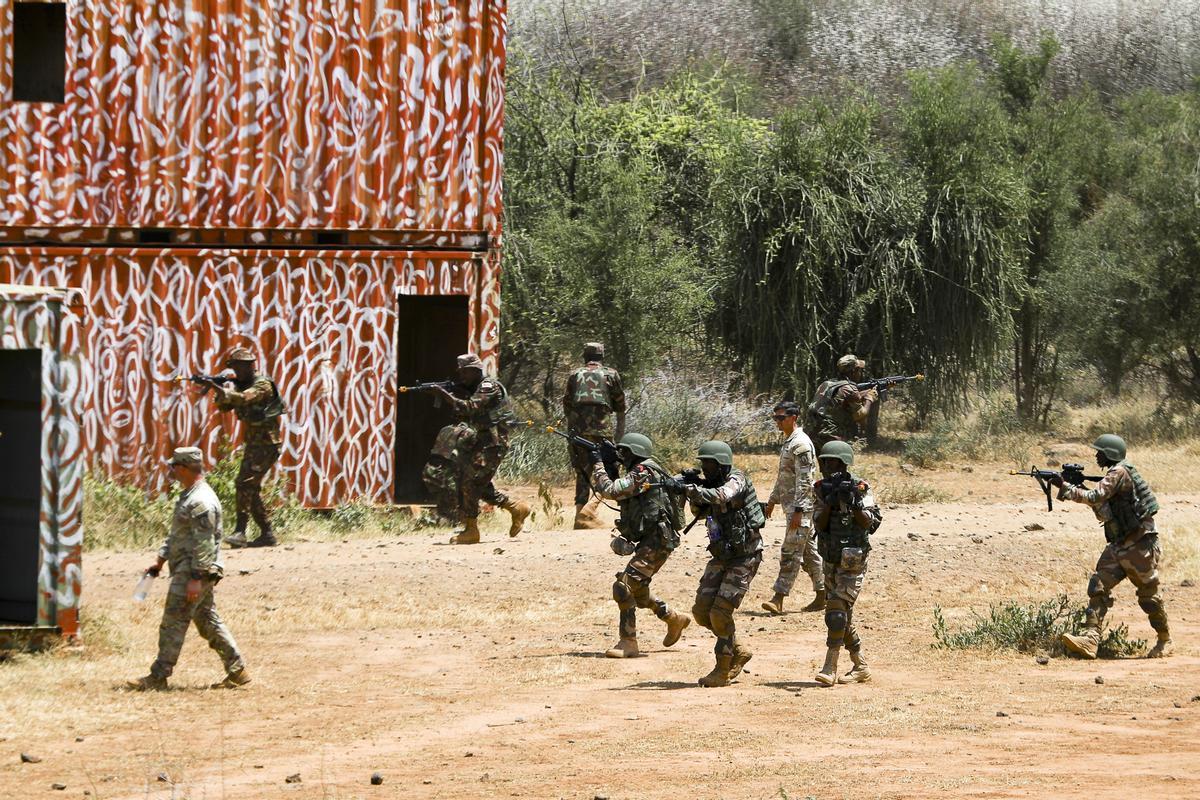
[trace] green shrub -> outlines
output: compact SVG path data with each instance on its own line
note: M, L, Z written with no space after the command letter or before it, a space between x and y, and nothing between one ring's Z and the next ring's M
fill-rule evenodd
M974 624L956 631L949 630L940 606L935 606L933 613L934 647L946 649L1014 650L1021 652L1045 651L1057 655L1062 655L1061 636L1065 633L1079 633L1084 623L1084 612L1065 594L1053 599L1026 604L1009 601L990 606L987 617L974 614ZM1099 647L1099 656L1111 658L1127 657L1141 652L1145 648L1146 640L1131 640L1124 624L1105 632Z

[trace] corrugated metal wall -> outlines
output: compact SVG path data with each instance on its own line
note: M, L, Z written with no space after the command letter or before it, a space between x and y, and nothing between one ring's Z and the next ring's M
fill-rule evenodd
M421 230L479 230L499 234L505 0L196 0L166 4L149 0L88 0L68 3L66 102L60 105L11 102L12 0L0 0L0 90L0 226L283 227L364 227Z

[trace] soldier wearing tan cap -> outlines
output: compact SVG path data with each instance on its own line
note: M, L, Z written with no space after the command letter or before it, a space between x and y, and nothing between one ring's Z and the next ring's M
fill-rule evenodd
M517 536L530 513L529 505L512 499L495 487L493 478L508 449L510 428L512 421L507 390L497 379L485 375L484 365L478 356L469 353L458 356L456 361L458 386L453 392L440 385L434 388L449 405L458 422L468 423L475 431L474 444L463 456L461 487L461 509L465 529L451 538L451 544L471 544L479 542L478 518L482 501L508 510L511 520L509 536Z
M281 417L286 411L276 383L269 377L255 373L255 356L248 348L238 347L231 351L226 361L226 367L234 371L234 389L227 389L216 383L205 383L205 390L214 389L216 406L222 412L233 411L242 423L244 434L243 454L236 482L236 513L234 531L227 541L230 548L273 546L277 544L266 508L260 495L263 479L278 460L281 452ZM246 539L246 530L251 516L259 528L260 536L251 542Z
M196 447L183 447L175 450L168 462L172 477L181 484L183 490L175 506L169 534L147 574L157 576L165 564L169 566L171 577L159 633L158 655L147 676L128 682L127 688L140 691L165 689L176 664L190 623L194 623L199 633L220 656L226 671L226 677L211 688L231 688L251 681L236 643L217 612L212 591L224 574L220 546L222 534L222 509L216 494L204 479L202 453Z
M851 353L841 357L836 364L840 378L825 381L820 384L808 409L804 427L818 453L827 442L835 440L852 441L858 433L859 427L867 421L874 403L878 401L878 392L874 389L858 391L856 384L864 381L866 362Z

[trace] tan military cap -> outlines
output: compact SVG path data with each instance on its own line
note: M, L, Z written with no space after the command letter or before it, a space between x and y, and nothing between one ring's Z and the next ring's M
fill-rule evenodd
M583 351L585 357L594 356L594 357L603 358L605 354L605 348L603 343L597 342L589 342L584 344Z
M465 369L474 368L483 371L484 365L476 354L469 353L458 356L456 360L458 369Z
M226 360L226 364L231 364L237 362L248 362L253 363L256 359L254 355L248 348L242 347L237 347L230 352Z
M865 368L865 362L852 354L847 354L838 359L837 366L840 373L847 373L858 368Z
M203 463L203 455L201 450L196 447L181 447L175 449L172 455L168 461L169 465L181 465L196 468L202 467Z

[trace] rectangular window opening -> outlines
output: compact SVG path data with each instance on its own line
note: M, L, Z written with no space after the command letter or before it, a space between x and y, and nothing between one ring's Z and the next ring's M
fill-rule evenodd
M66 36L66 4L62 2L25 2L12 3L13 23L12 62L12 98L18 102L36 102L63 103L65 98Z
M138 243L147 244L169 244L173 242L172 231L168 229L161 229L147 228L137 230L137 239Z
M315 241L317 245L346 245L348 241L348 233L344 231L317 231Z

